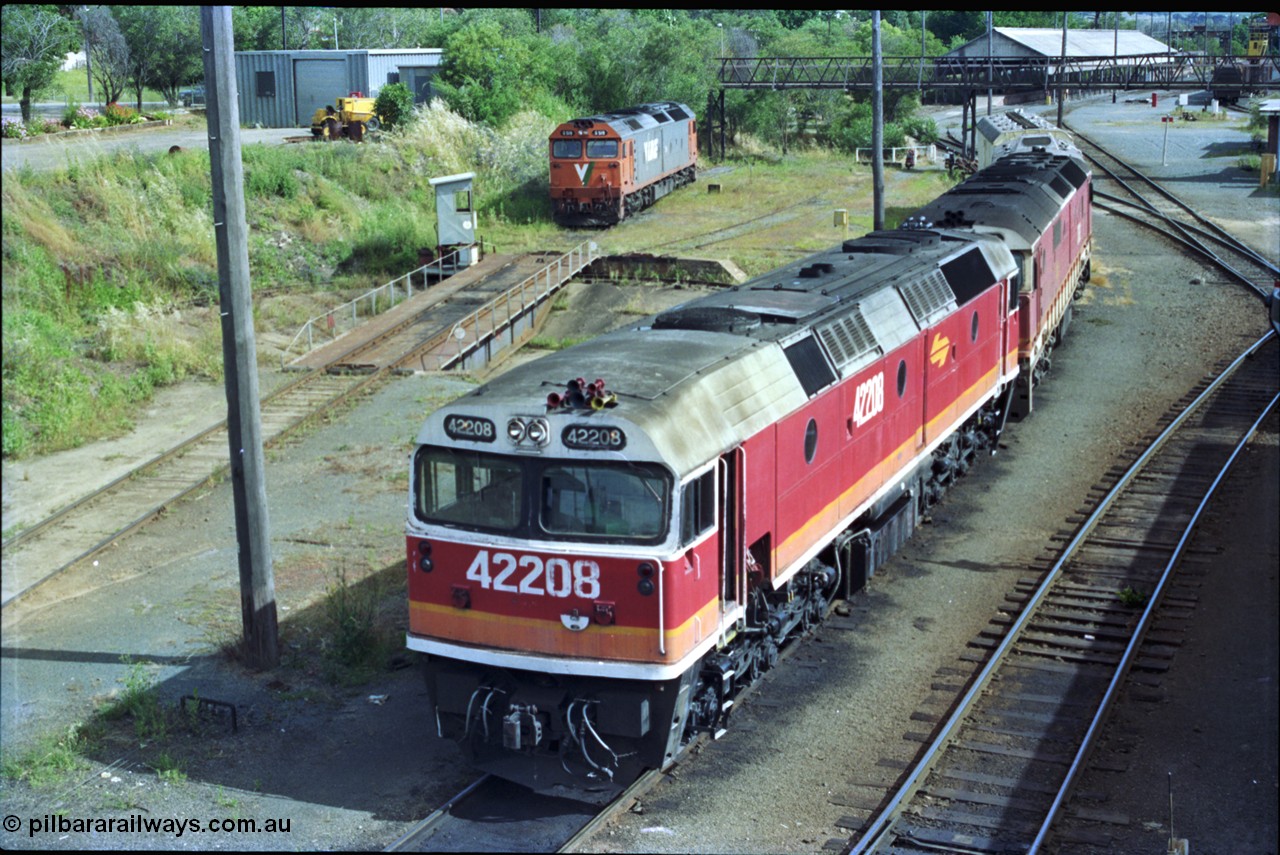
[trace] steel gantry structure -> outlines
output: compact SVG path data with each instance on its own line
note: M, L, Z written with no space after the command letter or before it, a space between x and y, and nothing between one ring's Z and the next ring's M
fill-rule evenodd
M966 96L966 103L975 100L977 91L991 89L1007 92L1055 91L1060 88L1083 90L1196 90L1209 88L1218 70L1229 66L1242 73L1244 81L1264 85L1280 79L1280 56L1208 56L1168 52L1155 54L1127 55L1025 57L889 56L882 60L883 90L944 90ZM717 93L711 93L708 126L713 144L718 120L721 157L724 153L724 92L728 89L832 89L848 91L871 91L874 69L871 55L842 57L721 57Z

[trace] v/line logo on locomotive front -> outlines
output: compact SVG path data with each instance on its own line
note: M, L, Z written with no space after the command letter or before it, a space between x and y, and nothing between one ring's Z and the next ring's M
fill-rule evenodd
M422 654L437 733L457 741L474 765L545 792L599 801L613 797L645 768L666 768L698 732L721 733L740 692L777 661L780 647L821 620L835 598L852 596L912 533L922 515L1000 434L1009 419L1029 413L1053 348L1070 323L1073 299L1088 278L1091 247L1091 177L1079 153L1032 123L1032 142L1016 145L896 228L865 235L730 288L515 368L428 416L411 463L406 539L409 603L408 647ZM587 152L594 121L562 139Z
M550 189L554 219L563 226L611 226L628 216L653 204L657 199L696 179L697 155L697 131L695 115L685 106L670 101L636 106L600 115L571 120L558 126L550 138Z

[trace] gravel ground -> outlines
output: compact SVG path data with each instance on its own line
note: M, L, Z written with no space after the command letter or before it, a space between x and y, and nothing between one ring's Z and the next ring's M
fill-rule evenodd
M266 674L250 675L216 652L236 626L236 548L228 484L213 486L86 566L70 572L3 615L4 650L0 665L0 738L7 764L49 754L54 738L131 680L150 677L166 705L189 693L238 705L240 730L233 736L220 721L146 740L112 726L88 753L93 766L51 775L51 782L0 781L2 814L19 818L20 829L0 834L5 848L361 849L384 845L471 778L452 747L433 738L420 679L408 667L351 688L330 688L310 634L336 567L394 594L402 569L403 470L417 426L432 407L469 386L460 379L413 377L394 380L354 408L269 455L267 479L286 665ZM1120 221L1098 215L1094 278L1031 419L1012 427L1004 449L950 494L921 532L854 603L855 632L825 628L738 711L728 736L704 749L596 841L602 851L814 852L838 833L834 823L849 810L830 800L872 773L881 758L906 756L914 746L903 739L935 673L954 661L1114 459L1219 359L1263 331L1262 307L1216 275ZM1275 849L1275 612L1266 620L1237 623L1250 646L1271 656L1239 680L1260 693L1261 714L1242 724L1238 742L1272 759L1256 773L1270 806L1224 798L1203 822L1256 829ZM29 832L29 822L57 812L69 818L289 819L288 833ZM1274 197L1259 198L1222 162L1208 168L1219 180L1186 182L1187 193L1237 219L1263 224L1263 247L1279 246ZM1137 106L1100 104L1078 109L1070 119L1099 134L1128 134L1123 123L1149 120ZM1231 700L1195 691L1170 709L1201 723L1217 721ZM1195 773L1179 776L1178 788L1218 785L1211 740ZM1270 578L1270 595L1253 602L1275 604L1275 557L1247 551L1239 562ZM1143 819L1163 817L1161 790L1129 812ZM1227 492L1248 507L1257 488L1275 495L1276 480ZM183 758L183 775L157 775L164 755ZM1188 177L1206 164L1187 135ZM1170 677L1170 697L1180 697L1176 666L1195 659L1184 649ZM1196 828L1178 827L1196 845ZM1216 127L1214 141L1233 134Z

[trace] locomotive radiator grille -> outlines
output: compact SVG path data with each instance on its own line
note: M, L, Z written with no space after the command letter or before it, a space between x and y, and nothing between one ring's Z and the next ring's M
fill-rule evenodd
M906 282L897 287L912 314L920 326L927 326L933 321L933 316L946 309L948 305L955 302L955 298L942 273L935 269L926 274L923 278Z
M855 307L848 315L816 329L817 333L838 367L842 369L871 352L883 353L883 349L879 346L859 308Z

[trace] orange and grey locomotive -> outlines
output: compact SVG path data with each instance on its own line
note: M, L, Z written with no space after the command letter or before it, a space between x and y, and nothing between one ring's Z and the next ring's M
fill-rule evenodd
M696 180L697 134L695 114L687 107L670 101L636 106L604 114L571 120L556 127L550 139L550 188L554 218L560 224L570 226L610 226L648 206L671 191Z
M770 273L516 368L429 415L412 458L407 537L410 648L424 654L432 712L440 735L458 740L476 765L539 790L604 800L642 769L666 767L696 733L722 731L739 692L776 661L781 646L822 619L832 600L855 592L912 532L921 515L1000 433L1011 411L1031 409L1031 391L1087 271L1090 248L1089 175L1076 155L1031 150L983 170L897 229L874 232Z

